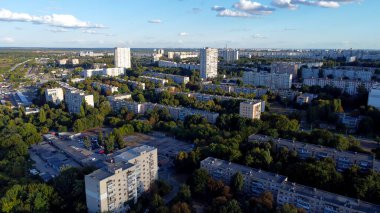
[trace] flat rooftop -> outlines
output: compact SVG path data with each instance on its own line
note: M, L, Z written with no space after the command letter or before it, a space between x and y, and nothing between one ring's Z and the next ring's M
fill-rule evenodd
M375 164L379 165L380 163L377 159L376 161L372 155L371 155L354 152L348 151L341 151L334 148L308 143L306 143L279 138L273 138L269 136L256 134L254 135L249 136L249 140L253 141L255 140L261 142L259 141L264 141L266 142L271 141L276 144L282 146L292 147L297 148L302 148L306 150L308 150L312 152L324 153L328 155L329 157L334 156L338 157L339 158L344 158L369 161L373 161L374 160Z
M296 193L302 196L313 198L318 200L328 202L334 204L338 206L343 206L348 207L354 210L365 212L371 212L373 213L380 212L380 206L362 201L358 199L355 199L343 196L325 191L310 187L293 183L287 182L280 186L280 190L290 191L291 192Z
M124 170L128 169L134 166L134 165L130 163L118 162L120 163L111 164L109 163L105 164L108 166L99 169L95 171L90 174L86 175L87 176L93 179L100 181L112 176L115 174L115 170L121 169Z
M287 177L273 173L267 172L257 169L237 164L211 157L209 157L200 162L204 165L209 165L217 169L218 170L231 170L233 171L242 173L242 175L247 176L252 176L261 179L266 180L271 182L275 182L280 184L286 181L287 181Z
M127 162L128 161L135 158L139 156L143 153L146 152L150 152L156 149L156 148L151 146L145 145L141 145L143 146L140 146L129 149L120 150L119 153L121 154L116 155L115 158L119 158Z

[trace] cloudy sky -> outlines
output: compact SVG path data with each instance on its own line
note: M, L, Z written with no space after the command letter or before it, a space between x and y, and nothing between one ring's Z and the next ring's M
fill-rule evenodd
M0 47L112 47L116 46L137 47L201 47L205 46L218 47L253 48L349 48L380 49L380 0L375 0L0 0Z

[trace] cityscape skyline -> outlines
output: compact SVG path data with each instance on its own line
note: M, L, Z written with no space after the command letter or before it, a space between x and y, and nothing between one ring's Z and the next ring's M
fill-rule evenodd
M213 0L209 1L199 0L190 1L186 0L162 0L151 2L147 0L122 2L116 0L113 5L108 2L94 1L87 1L75 2L71 0L63 2L44 0L29 2L1 0L0 13L0 26L3 30L0 34L0 43L2 47L36 47L101 48L118 46L137 48L198 48L208 46L218 48L227 46L233 48L267 48L300 49L380 49L380 45L377 38L380 33L380 29L373 27L371 20L378 20L380 16L376 11L380 5L378 1L354 0L315 1L307 0L225 0L221 1Z

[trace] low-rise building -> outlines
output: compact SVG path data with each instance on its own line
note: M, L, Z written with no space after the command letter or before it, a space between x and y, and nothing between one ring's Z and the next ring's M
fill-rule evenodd
M79 63L79 59L71 59L71 63L74 65L78 65Z
M144 145L142 146L133 148L125 151L115 157L115 163L109 164L105 167L97 170L90 174L85 176L85 187L87 208L89 213L106 212L125 212L129 210L129 202L133 203L137 202L137 198L141 196L143 192L149 190L151 185L158 177L158 169L157 148Z
M178 84L187 84L190 80L190 78L186 76L176 75L163 73L151 71L146 71L145 70L144 75L147 75L161 78L165 78L173 80L173 82L177 83Z
M58 64L62 66L62 65L66 65L68 60L69 59L60 59L59 61L58 59Z
M289 182L287 177L272 173L237 164L214 158L209 157L200 162L200 167L208 172L210 176L217 180L221 180L227 185L231 183L232 178L236 173L240 173L243 177L243 184L242 191L249 196L259 197L264 192L271 192L279 207L285 204L291 204L308 212L325 213L327 212L332 213L338 212L353 213L364 213L369 212L380 213L380 206L355 199L324 191L318 189L300 185Z
M167 79L160 78L147 76L140 76L141 79L152 82L156 84L161 84L163 86L169 82Z
M311 144L293 141L285 139L277 138L273 138L269 136L255 134L250 136L248 140L253 141L267 143L271 142L274 144L272 148L276 151L278 151L283 148L286 148L290 151L296 151L298 159L304 160L308 158L313 158L317 159L330 158L336 162L336 166L337 170L341 172L352 167L353 165L357 165L363 170L367 170L371 169L377 172L380 172L380 161L376 160L374 156L370 155L347 151L341 151L334 148L325 147L320 145Z
M90 69L83 71L83 77L88 78L88 77L97 76L112 76L110 77L120 76L125 74L125 68L121 67L119 68L113 68L95 69Z
M296 102L300 105L308 104L312 102L317 96L317 95L309 93L304 93L300 95L297 98Z
M136 114L143 114L148 111L150 111L156 109L166 109L175 121L176 120L185 120L186 116L197 115L204 117L209 123L216 123L217 118L219 117L219 113L209 112L207 111L188 108L180 107L176 107L165 105L153 103L139 103L130 101L122 100L110 100L110 103L112 110L117 111L121 110L122 108L126 108L130 111L135 113Z
M45 92L45 98L46 102L51 102L55 104L59 104L60 103L64 100L64 96L63 89L61 88L53 88L51 89L46 89Z
M136 81L128 80L126 80L118 78L117 80L122 83L125 83L129 85L134 89L138 89L145 90L145 83Z
M346 93L350 95L354 95L358 93L358 89L361 85L363 87L368 91L369 91L373 85L372 82L365 82L357 80L337 80L325 78L307 78L303 80L303 84L309 86L319 86L322 88L329 86L335 87L341 89L341 91Z
M111 93L111 94L115 92L118 92L118 87L110 85L97 82L93 82L92 85L94 87L99 87L103 92L107 93Z

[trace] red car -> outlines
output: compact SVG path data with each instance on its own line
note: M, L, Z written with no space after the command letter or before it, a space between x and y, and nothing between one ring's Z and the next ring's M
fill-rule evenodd
M103 150L99 150L98 153L100 154L104 154L106 152Z

